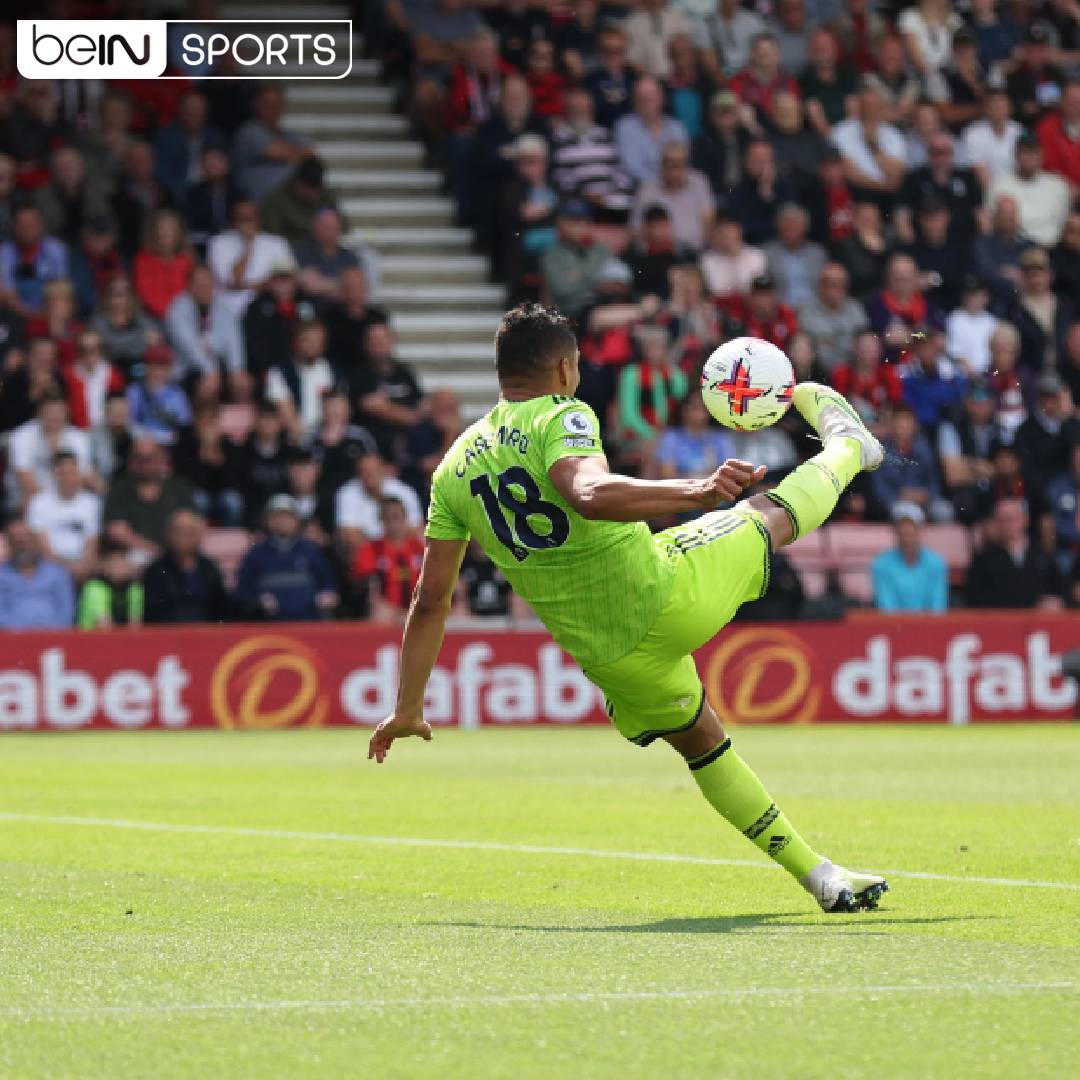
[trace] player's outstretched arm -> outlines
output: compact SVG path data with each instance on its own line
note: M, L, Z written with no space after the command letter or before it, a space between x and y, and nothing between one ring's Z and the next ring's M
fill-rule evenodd
M628 522L648 520L698 510L710 510L739 498L746 488L763 480L766 469L737 459L729 459L706 479L646 481L610 472L605 458L597 456L566 456L555 462L548 471L552 482L569 505L586 519Z
M430 725L423 719L423 706L426 687L440 650L454 590L466 550L467 540L428 540L421 573L406 622L400 654L399 688L394 713L377 726L370 740L368 757L382 763L395 739L416 735L429 742L432 736Z

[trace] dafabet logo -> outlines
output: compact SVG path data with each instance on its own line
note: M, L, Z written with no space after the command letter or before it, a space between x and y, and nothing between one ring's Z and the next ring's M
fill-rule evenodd
M352 70L352 25L350 20L235 20L192 23L179 20L34 20L17 20L17 65L20 75L28 79L70 80L111 78L128 79L274 79L341 79Z

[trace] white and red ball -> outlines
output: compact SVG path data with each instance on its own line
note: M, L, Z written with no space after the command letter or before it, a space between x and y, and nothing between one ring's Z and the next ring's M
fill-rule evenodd
M719 423L734 430L751 431L766 427L779 421L790 407L795 384L793 367L787 355L777 346L758 338L741 337L730 340L713 351L703 366L701 380L701 391L706 408Z

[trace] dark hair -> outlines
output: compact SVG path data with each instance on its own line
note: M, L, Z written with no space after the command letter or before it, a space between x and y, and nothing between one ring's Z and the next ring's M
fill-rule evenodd
M257 416L262 416L273 415L276 419L279 415L277 407L272 401L264 398L259 400L256 406L256 412Z
M77 462L77 458L74 452L66 449L62 449L57 451L53 457L52 463L54 467L58 466L61 462L69 460L73 462Z
M121 555L127 557L129 550L127 546L117 541L106 538L101 543L99 550L99 557L103 559L113 555Z
M402 512L406 512L406 508L404 502L398 497L390 495L391 496L383 496L380 500L381 509L385 510L392 506L396 506L402 510Z
M505 314L495 335L496 371L500 379L528 378L553 369L560 360L573 354L576 349L576 340L569 320L557 311L535 303L523 303Z
M645 210L642 221L646 224L652 224L657 222L670 220L670 216L666 208L661 205L656 204L652 204Z

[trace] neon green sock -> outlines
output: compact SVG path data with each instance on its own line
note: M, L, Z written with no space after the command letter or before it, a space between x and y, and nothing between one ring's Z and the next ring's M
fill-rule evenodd
M755 774L731 747L731 739L726 739L718 748L688 763L694 778L706 799L725 819L797 879L801 879L823 860L810 848L778 809Z
M856 440L849 438L835 438L818 454L797 468L774 488L764 494L783 508L791 518L795 539L821 526L834 510L841 494L861 469L861 448Z

